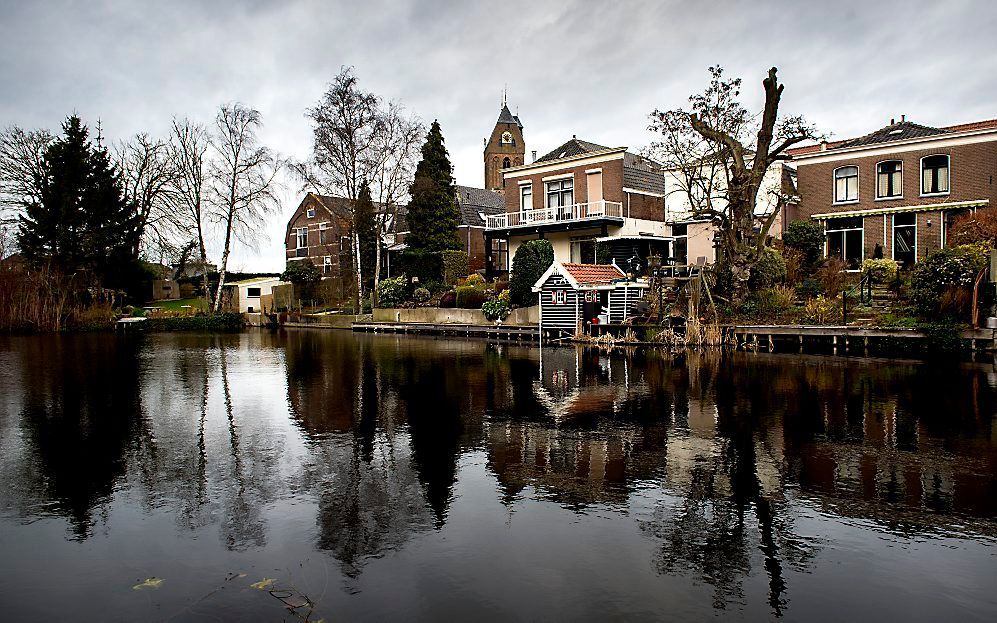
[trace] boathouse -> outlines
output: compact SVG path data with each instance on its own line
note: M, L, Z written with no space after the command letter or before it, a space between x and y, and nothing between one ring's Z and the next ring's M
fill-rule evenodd
M539 293L540 305L540 325L542 330L554 329L577 332L592 324L621 324L632 315L634 304L644 296L648 288L647 283L630 279L616 264L604 265L554 262L534 285L533 291Z

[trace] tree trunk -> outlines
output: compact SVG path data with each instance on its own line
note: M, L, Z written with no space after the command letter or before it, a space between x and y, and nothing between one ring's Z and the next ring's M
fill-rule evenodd
M227 262L229 257L232 228L232 217L231 212L226 223L226 231L225 242L219 274L219 279L216 291L213 309L217 314L220 310L223 289L225 282L225 277L227 269Z
M359 315L362 311L361 305L362 297L362 288L363 284L362 271L360 256L359 234L355 232L353 235L353 251L355 267L356 283L356 291L354 313Z

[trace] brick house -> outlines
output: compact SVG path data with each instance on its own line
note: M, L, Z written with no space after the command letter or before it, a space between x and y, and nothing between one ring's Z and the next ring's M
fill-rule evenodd
M310 260L322 273L324 279L334 280L333 292L339 297L348 292L351 281L352 260L350 239L351 211L348 199L308 193L288 220L285 236L285 253L287 262Z
M468 255L470 271L478 271L485 268L485 240L486 218L491 215L505 213L505 201L501 193L472 187L456 185L456 203L460 213L460 223L458 227L458 233L464 250Z
M569 141L531 163L504 169L505 213L486 217L485 239L489 254L486 271L489 276L499 275L508 268L518 246L527 240L545 238L552 242L556 263L609 263L615 261L622 266L635 255L644 263L649 254L671 255L671 227L665 217L665 179L661 166L622 147L607 147L572 137Z
M850 270L857 270L864 259L881 255L909 265L945 246L948 231L955 219L963 214L992 206L997 200L994 177L997 172L997 119L944 127L925 126L902 119L862 137L789 150L796 168L800 202L787 213L786 220L815 219L824 225L826 233L825 255L843 259Z

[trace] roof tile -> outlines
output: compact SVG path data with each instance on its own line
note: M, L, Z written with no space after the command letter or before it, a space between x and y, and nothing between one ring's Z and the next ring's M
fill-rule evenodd
M614 265L581 264L577 263L563 263L561 265L566 272L581 285L610 284L613 280L625 278L626 276L621 269Z

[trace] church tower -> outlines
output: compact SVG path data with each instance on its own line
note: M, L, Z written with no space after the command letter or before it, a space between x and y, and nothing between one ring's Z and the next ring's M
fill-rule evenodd
M501 112L491 135L485 143L484 156L485 189L501 192L504 190L503 169L524 164L525 150L525 144L522 131L523 126L518 117L511 113L503 96Z

